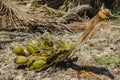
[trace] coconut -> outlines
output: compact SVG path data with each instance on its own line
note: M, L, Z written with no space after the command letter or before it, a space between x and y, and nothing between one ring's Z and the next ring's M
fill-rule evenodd
M18 44L14 46L13 47L12 51L17 55L25 55L25 53L21 45Z
M27 57L23 56L17 56L14 61L16 64L23 64L27 62Z

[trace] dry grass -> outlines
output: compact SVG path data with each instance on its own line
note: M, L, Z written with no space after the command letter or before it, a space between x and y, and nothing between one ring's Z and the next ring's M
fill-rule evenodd
M5 29L10 30L16 29L25 28L25 22L23 21L29 22L31 19L28 15L19 10L18 9L18 8L14 7L18 5L13 4L15 3L9 0L1 0L0 3L0 23L1 21L0 26L1 30L7 30Z

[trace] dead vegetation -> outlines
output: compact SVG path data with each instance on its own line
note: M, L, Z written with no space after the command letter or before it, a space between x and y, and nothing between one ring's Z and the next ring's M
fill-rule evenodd
M103 7L100 9L99 9L103 3L99 1L101 0L97 0L93 3L94 0L84 0L86 1L77 0L76 3L74 1L70 0L61 0L59 5L55 6L57 5L50 6L54 3L59 3L59 0L55 0L54 2L47 2L47 6L44 1L44 3L41 3L45 5L38 4L38 2L36 1L31 2L27 0L21 2L21 1L17 3L17 0L12 1L6 0L1 0L0 5L0 17L1 21L0 28L1 31L0 36L4 36L2 38L2 40L0 40L0 43L4 44L9 43L16 42L20 42L20 43L27 38L28 39L34 38L33 36L37 35L35 34L33 34L33 30L36 34L36 32L43 33L46 31L51 32L49 33L54 33L54 36L58 36L58 34L62 34L62 36L68 34L69 38L70 39L71 39L71 33L72 35L75 33L77 34L81 32L82 31L83 32L77 41L75 35L75 42L73 41L75 44L67 54L61 57L62 56L57 55L58 58L60 58L60 60L55 58L57 62L57 63L63 61L62 65L64 66L66 65L63 65L64 62L70 64L69 67L74 69L77 73L78 78L89 79L92 77L93 77L103 80L108 78L105 77L101 78L93 71L91 71L95 69L99 71L101 70L101 68L101 67L97 68L97 64L96 66L91 65L87 65L85 61L85 66L81 63L82 67L82 68L79 66L72 63L72 57L76 55L75 53L78 52L79 49L83 49L82 46L84 46L83 44L87 43L96 33L102 30L106 30L106 32L110 32L111 28L110 25L111 21L109 19L110 16L112 16L109 10ZM97 62L103 65L106 64L108 65L116 63L119 70L119 60L117 59L114 60L113 57L103 59L100 57L94 57L96 61ZM7 34L3 31L2 33L2 30L10 30L8 31L17 30L22 30L20 29L25 29L21 31L23 32L27 32L28 34L27 34L19 33L12 34L12 32L11 32ZM108 71L110 70L104 69L102 68L103 70L103 75L108 75L112 80L115 77ZM25 12L20 10L20 5L23 5L24 7L31 8ZM98 46L97 45L97 49L101 52L104 52L104 49ZM2 60L8 63L6 63L9 67L9 60L8 62L6 58ZM31 37L28 32L31 30L33 35ZM117 41L115 40L114 42L119 42L118 37L119 39L119 34L117 37ZM15 57L12 53L11 51L9 55L12 55L12 59L14 57ZM77 6L79 2L79 4L84 4L86 3L88 5L81 5ZM0 45L1 49L0 47L1 52L3 48L3 45ZM23 68L24 66L23 70L27 70L25 69L25 65L22 65ZM5 40L6 38L10 38L9 40ZM82 58L81 56L80 60L82 63ZM26 75L30 75L28 71ZM92 44L91 46L86 45L90 48L91 48ZM4 63L2 66L4 70ZM112 42L111 40L110 38L109 42ZM106 61L105 63L101 63L104 61ZM104 74L104 71L108 73ZM97 4L95 5L93 7L93 4ZM19 36L22 38L17 38ZM17 66L20 67L21 70L21 66ZM67 40L67 38L66 37L66 42ZM70 40L68 40L68 41L72 41ZM106 43L107 45L109 44L107 43ZM94 62L95 61L91 62L94 63ZM106 1L105 4L107 3ZM108 7L109 9L109 4ZM94 15L89 15L92 14ZM104 35L106 34L105 32ZM4 55L3 53L2 56ZM14 67L15 69L15 64ZM88 4L89 2L89 6ZM67 7L66 5L67 3Z
M25 28L25 22L26 24L29 23L30 25L31 20L32 22L34 18L31 18L31 16L29 16L25 13L17 9L14 2L9 0L1 0L0 3L0 23L1 21L0 28L3 30L12 30L17 29L15 30L22 28L20 29Z

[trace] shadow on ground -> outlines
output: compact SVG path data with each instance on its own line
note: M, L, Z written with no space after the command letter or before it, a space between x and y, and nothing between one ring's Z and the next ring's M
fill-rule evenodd
M109 70L103 67L91 66L89 66L85 65L87 66L82 66L81 64L81 66L74 63L75 62L77 61L77 58L73 58L75 59L71 59L66 61L62 61L55 65L57 66L54 67L59 68L65 70L69 69L67 68L72 68L74 70L79 73L80 72L84 70L84 71L91 72L98 75L103 75L108 77L112 79L113 80L114 78L114 77L110 72ZM21 65L16 68L17 69L24 69L28 66L25 65ZM39 70L35 72L45 71L49 68L51 67L49 66L47 67L46 67L40 70ZM79 79L79 76L78 77Z
M91 66L89 66L85 65L87 66L82 66L81 64L81 66L74 63L75 60L67 60L69 61L64 61L59 63L59 64L56 65L56 67L60 67L59 68L67 70L69 68L71 68L76 71L79 72L84 70L85 71L89 71L96 74L100 75L104 75L107 76L113 80L114 78L114 77L110 72L109 70L103 67Z

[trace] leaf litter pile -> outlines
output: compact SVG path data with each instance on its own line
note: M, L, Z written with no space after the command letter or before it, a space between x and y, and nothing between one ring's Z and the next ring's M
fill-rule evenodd
M98 79L103 80L119 80L120 68L120 55L119 57L120 51L120 36L119 34L120 30L116 26L113 26L112 30L109 37L105 35L104 36L102 35L107 33L105 32L96 34L96 32L101 30L99 29L109 28L109 24L110 22L106 20L101 21L101 19L99 20L97 15L90 20L91 21L84 19L80 19L80 17L76 16L71 19L70 15L64 16L61 18L56 17L57 14L64 15L65 13L52 8L47 7L46 5L40 7L46 10L39 13L45 12L44 17L41 17L38 13L40 12L36 8L36 12L33 12L35 18L31 17L25 16L16 12L17 8L13 8L9 5L5 5L8 3L0 3L4 6L2 8L1 6L1 11L5 11L8 13L3 13L1 17L1 21L2 23L0 28L4 30L9 29L7 30L12 30L20 28L21 25L23 29L26 25L26 22L24 25L24 21L28 22L27 25L33 30L37 30L45 34L39 35L35 33L23 33L28 31L28 29L24 30L20 33L16 32L2 31L0 33L1 40L0 38L0 53L1 51L0 59L1 63L0 64L0 79L3 80L55 80L59 79L60 80L64 79L67 80L76 80L81 79L86 80L94 80ZM81 21L74 22L67 25L66 26L66 21L69 21L68 22L73 19L79 20ZM108 17L99 11L98 15L102 17L101 18L105 19ZM47 30L51 33L53 32L57 34L54 34L44 33L45 31L43 30ZM62 37L58 37L61 36L56 33L58 32L62 33ZM76 32L78 29L77 34L73 34L68 32ZM80 32L80 30L85 30L84 32L78 33L78 31ZM49 17L50 15L54 15L55 17ZM30 8L34 9L34 5ZM5 22L8 18L9 22ZM4 8L9 7L11 8L6 9ZM64 32L65 29L68 33ZM93 38L92 38L95 33L95 37ZM65 8L65 5L61 6ZM10 10L13 13L9 13ZM89 24L87 24L85 22L89 22ZM85 23L85 24L80 24L78 23ZM75 27L79 25L81 27ZM87 26L86 31L85 26ZM75 44L74 46L74 42L76 42ZM23 18L20 17L23 16ZM63 20L63 22L60 21ZM80 51L77 50L80 49ZM80 37L78 36L81 35Z

